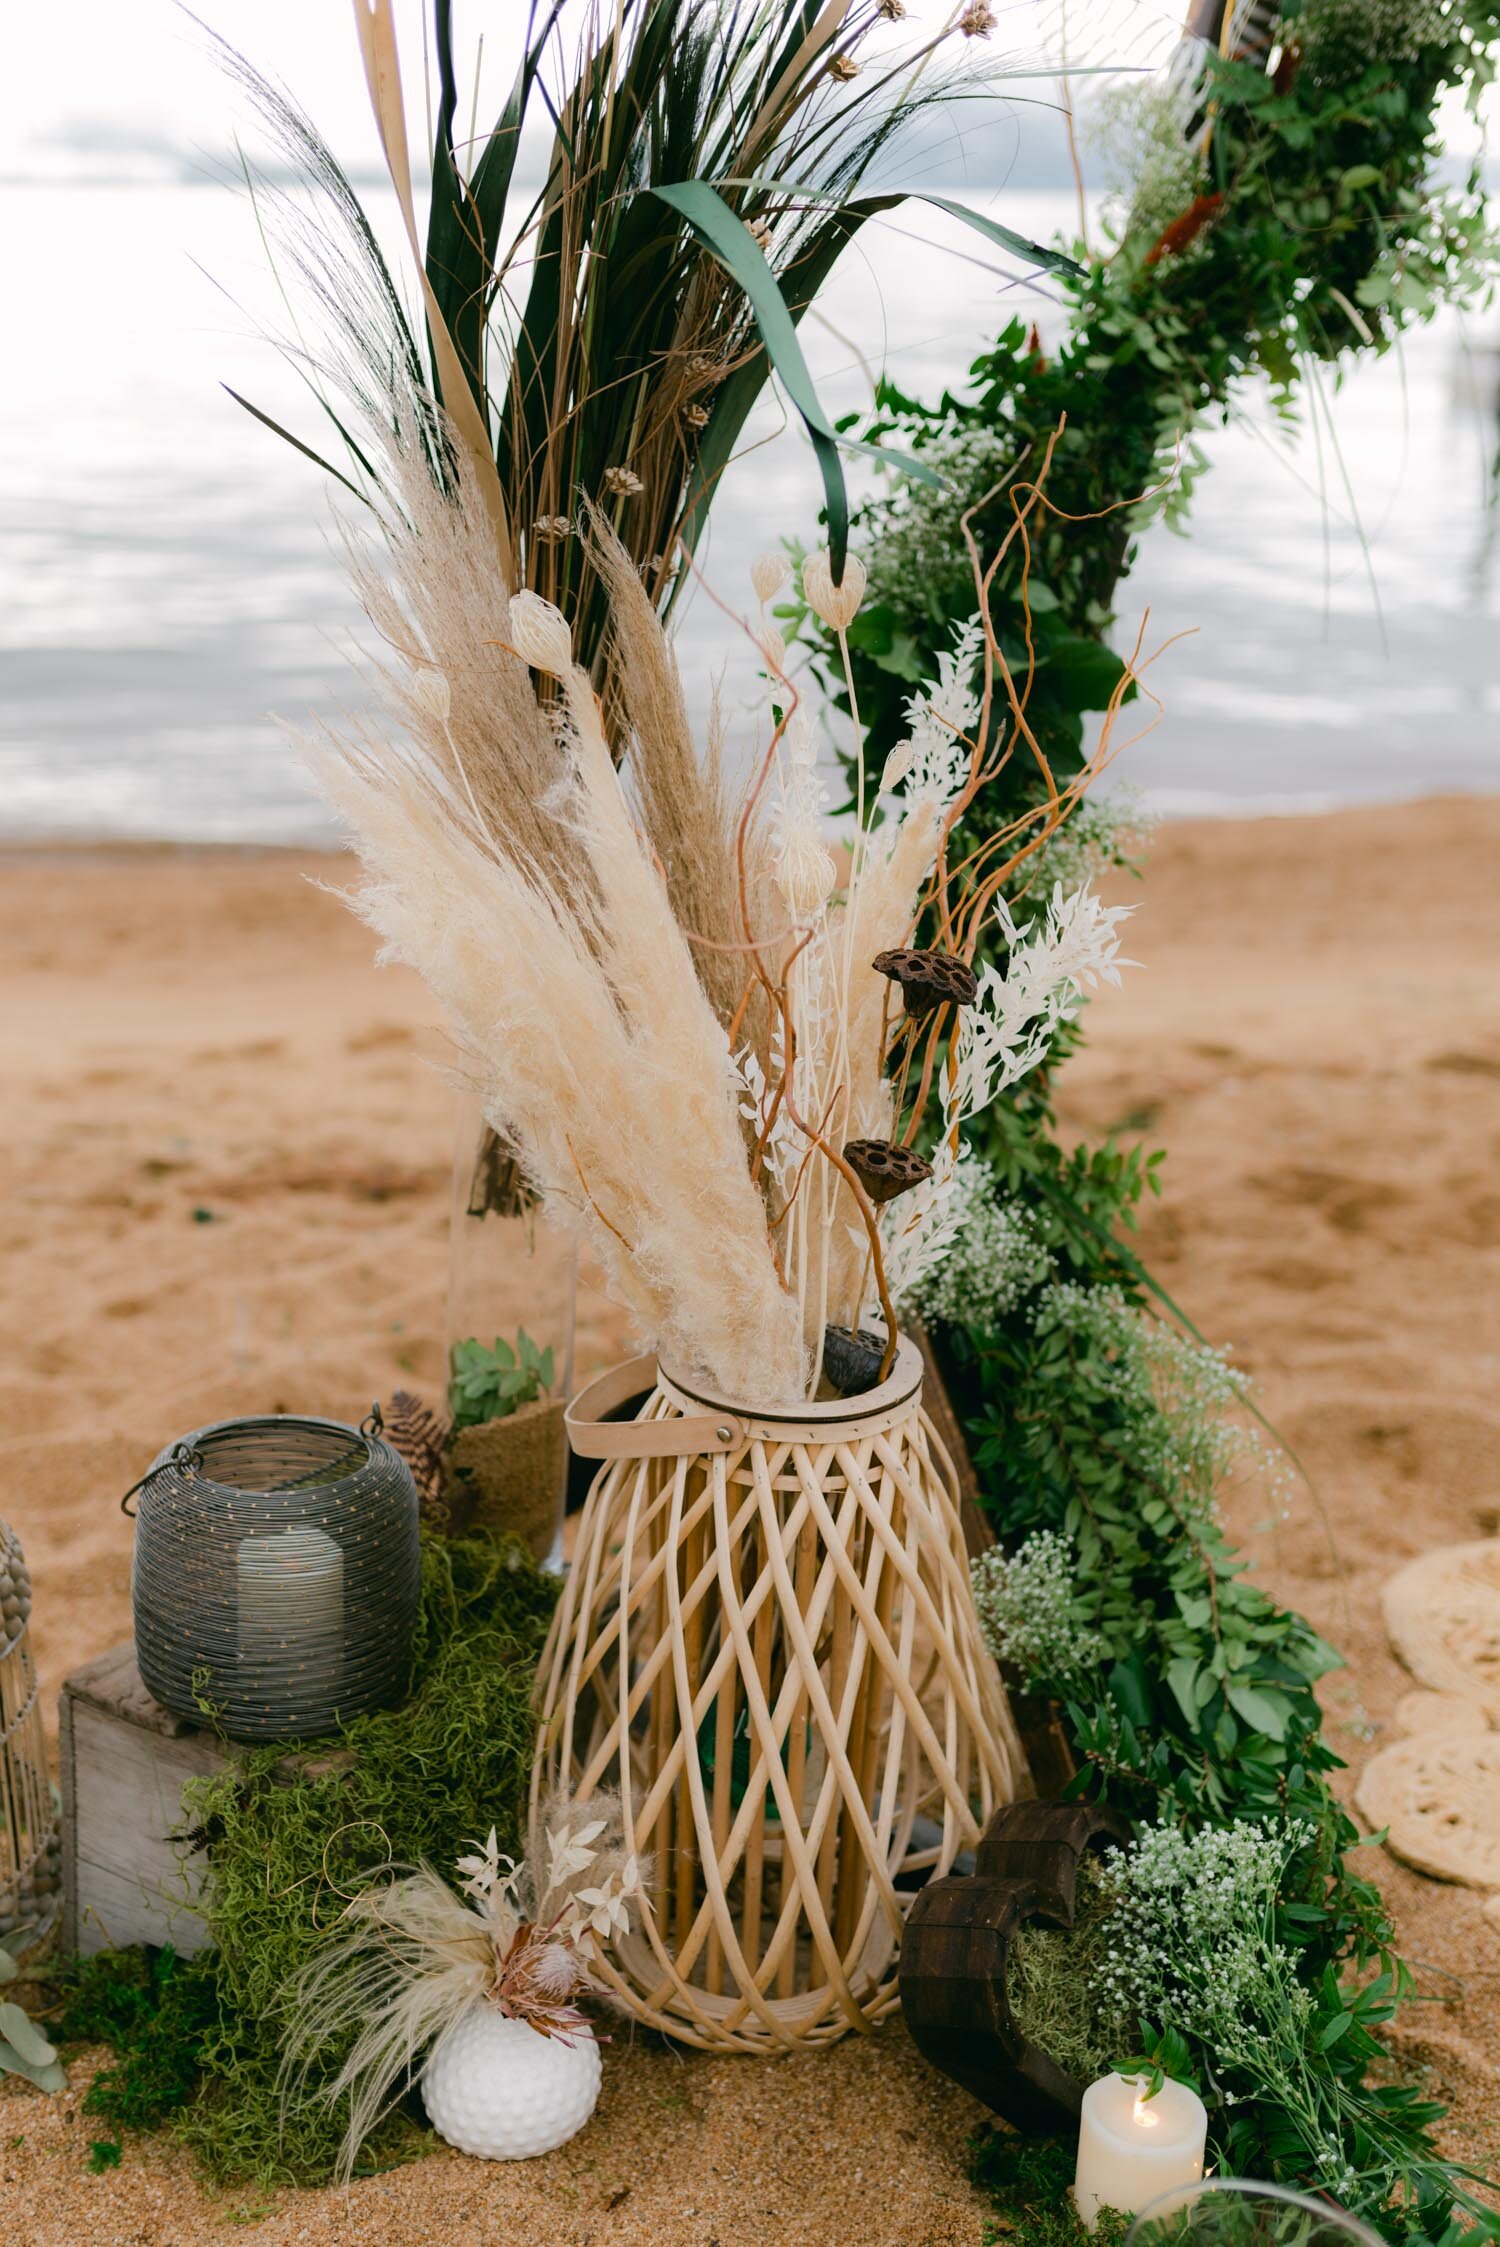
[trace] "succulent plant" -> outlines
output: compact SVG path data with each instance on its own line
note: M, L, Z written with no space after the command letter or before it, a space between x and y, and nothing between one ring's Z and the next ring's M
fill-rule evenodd
M491 1348L472 1338L455 1343L452 1350L449 1402L454 1432L506 1417L549 1393L555 1377L553 1349L541 1349L523 1329L518 1331L514 1347L498 1336Z
M40 2090L51 2093L66 2089L67 2076L55 2048L18 2003L0 2001L0 2070L23 2076ZM17 1981L21 1972L13 1951L0 1941L0 1988Z

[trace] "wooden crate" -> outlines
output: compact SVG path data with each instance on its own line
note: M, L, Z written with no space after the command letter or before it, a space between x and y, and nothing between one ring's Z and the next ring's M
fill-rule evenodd
M235 1751L210 1733L168 1712L149 1695L140 1678L133 1647L127 1643L85 1666L65 1680L59 1705L60 1769L63 1803L63 1948L87 1953L140 1942L172 1945L184 1956L206 1947L209 1932L194 1905L204 1886L205 1859L184 1846L181 1794L187 1779L222 1770Z

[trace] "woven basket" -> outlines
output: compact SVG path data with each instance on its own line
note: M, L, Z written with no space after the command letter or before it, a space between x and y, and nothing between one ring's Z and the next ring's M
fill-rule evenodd
M533 1801L554 1785L619 1791L627 1846L653 1860L644 1926L612 1946L599 1971L634 2017L699 2048L761 2053L829 2042L892 2011L904 1910L924 1880L947 1873L996 1808L1022 1791L1023 1763L1003 1691L975 1624L952 1469L921 1409L922 1359L904 1340L889 1380L858 1398L771 1415L750 1412L637 1360L590 1386L568 1412L575 1450L607 1461L593 1487L539 1677L541 1722ZM606 1414L651 1386L635 1421L606 1422Z

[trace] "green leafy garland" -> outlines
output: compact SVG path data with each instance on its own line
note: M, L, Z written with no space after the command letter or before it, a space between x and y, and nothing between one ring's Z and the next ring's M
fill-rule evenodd
M1239 1401L1221 1360L1163 1328L1147 1308L1165 1300L1128 1241L1160 1156L1059 1146L1049 1086L1076 1033L1011 1104L993 1110L976 1139L996 1201L987 1226L965 1225L966 1264L924 1304L1003 1546L978 1586L982 1610L1029 1686L1061 1698L1082 1766L1079 1786L1145 1825L1291 1824L1297 1831L1268 1938L1293 1953L1309 2006L1302 2041L1333 2119L1339 2176L1357 2176L1362 2211L1388 2231L1428 2240L1496 2228L1430 2140L1441 2110L1406 2087L1371 2082L1386 2060L1377 2032L1411 1988L1376 1887L1349 1869L1359 1834L1327 1783L1339 1760L1325 1740L1314 1685L1339 1659L1311 1629L1254 1587L1215 1514L1215 1490L1229 1464L1217 1415ZM1039 480L1045 490L990 584L990 619L1037 745L1060 784L1083 765L1088 714L1108 708L1126 668L1107 640L1140 529L1159 512L1180 524L1203 462L1190 433L1258 372L1290 416L1304 365L1387 349L1403 327L1482 292L1487 242L1479 185L1436 187L1436 107L1447 89L1488 83L1500 43L1497 0L1304 0L1286 7L1279 54L1258 60L1208 57L1199 113L1210 122L1206 153L1195 156L1169 113L1119 246L1068 282L1070 331L1053 358L1019 321L973 366L970 390L928 407L884 384L861 435L896 439L942 468L954 487L944 504L911 486L877 500L863 518L870 593L849 632L859 713L875 762L903 734L906 699L975 610L974 570L954 527L966 509L983 559L996 555ZM1328 2177L1274 2100L1221 2082L1211 2049L1177 2038L1171 2057L1208 2086L1217 2158L1234 2172L1317 2184ZM1040 800L1037 760L1019 745L970 817L973 842ZM799 617L830 697L845 700L836 651ZM1019 2215L1007 2184L1003 2222L1042 2243L1053 2214ZM1095 814L1094 862L1127 857ZM1044 865L1032 870L1032 898L1079 872Z

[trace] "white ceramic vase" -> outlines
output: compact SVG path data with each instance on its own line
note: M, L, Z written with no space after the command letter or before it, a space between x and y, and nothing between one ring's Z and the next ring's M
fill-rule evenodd
M433 2046L422 2077L423 2100L432 2125L448 2143L471 2155L489 2159L524 2159L542 2154L568 2141L588 2120L598 2099L601 2077L600 2047L591 2036L580 2035L571 2043L542 2035L525 2022L507 2017L493 2004L480 1998L450 2025Z

